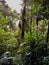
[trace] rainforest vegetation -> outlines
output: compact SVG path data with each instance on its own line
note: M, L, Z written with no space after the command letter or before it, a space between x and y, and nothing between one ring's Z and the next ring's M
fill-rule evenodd
M13 10L7 5L9 4L4 4L7 2L4 0L0 0L0 3L3 3L1 4L0 5L0 65L49 65L49 0L21 0L23 1L21 5L22 5L22 9L20 13L16 13L18 12L15 10L11 11ZM11 60L9 61L4 61L3 63L3 59L7 60L5 59L7 58ZM18 21L18 25L17 23ZM11 63L8 63L9 62Z

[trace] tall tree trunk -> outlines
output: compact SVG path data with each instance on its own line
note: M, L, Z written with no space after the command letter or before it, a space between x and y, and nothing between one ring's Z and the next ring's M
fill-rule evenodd
M31 8L31 13L30 24L30 34L32 34L32 31L31 33L32 30L31 31L32 20L32 5Z
M24 38L25 26L26 18L25 20L26 10L26 0L23 0L24 6L23 5L22 17L22 28L21 39L25 39Z

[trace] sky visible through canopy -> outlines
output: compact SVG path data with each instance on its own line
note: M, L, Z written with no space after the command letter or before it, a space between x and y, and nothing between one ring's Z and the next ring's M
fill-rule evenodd
M21 5L22 1L23 0L6 0L7 3L11 8L13 11L15 9L19 14L22 7Z

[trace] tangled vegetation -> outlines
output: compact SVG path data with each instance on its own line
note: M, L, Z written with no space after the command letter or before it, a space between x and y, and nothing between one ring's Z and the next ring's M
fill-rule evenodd
M0 11L0 59L1 59L4 52L10 52L10 57L14 58L13 59L13 65L49 65L49 0L23 0L22 6L23 8L21 13L18 13L14 10L13 12L8 5L7 9L3 4L1 6L0 4L0 9L3 8L5 8L5 11L1 10L3 11ZM16 23L15 19L17 19L19 22L17 26ZM8 15L7 13L8 11Z

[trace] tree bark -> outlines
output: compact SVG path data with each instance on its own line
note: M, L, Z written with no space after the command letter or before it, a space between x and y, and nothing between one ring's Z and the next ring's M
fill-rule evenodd
M21 39L24 39L25 27L26 18L25 20L26 10L26 0L23 0L24 6L23 5L22 17L22 28Z

